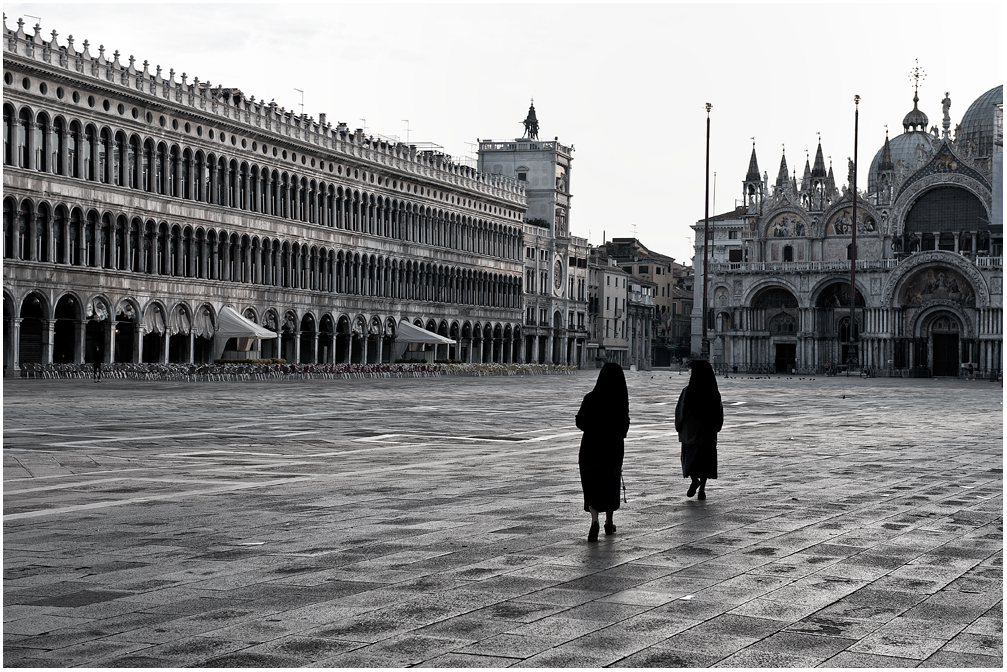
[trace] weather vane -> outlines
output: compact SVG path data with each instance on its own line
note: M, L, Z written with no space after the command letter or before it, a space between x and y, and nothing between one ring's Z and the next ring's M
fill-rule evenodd
M918 59L915 59L915 65L910 72L910 78L913 82L914 90L918 91L919 82L925 79L925 72L918 64Z

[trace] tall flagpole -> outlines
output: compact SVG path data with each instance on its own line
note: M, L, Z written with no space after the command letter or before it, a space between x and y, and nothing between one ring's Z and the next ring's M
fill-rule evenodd
M708 333L708 274L709 222L710 174L709 156L710 150L710 112L712 105L707 102L705 106L708 114L706 133L706 148L705 207L703 261L703 301L701 358L710 361L710 351Z
M856 325L855 314L855 301L856 297L855 276L857 253L856 239L857 227L857 165L859 103L860 95L854 95L855 107L855 127L852 183L851 187L852 191L853 214L852 229L851 260L850 301L849 353L847 364L847 376L852 364L859 354L854 355Z

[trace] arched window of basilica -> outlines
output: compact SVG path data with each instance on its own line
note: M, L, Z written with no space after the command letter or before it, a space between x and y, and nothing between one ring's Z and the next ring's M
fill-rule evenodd
M141 237L142 223L139 219L134 217L131 221L129 227L129 258L130 270L138 273L143 271L142 265L142 254Z
M111 182L111 169L110 165L112 154L112 139L109 129L104 128L100 131L98 147L97 168L97 178L100 183L107 184Z
M154 185L156 193L163 195L167 194L166 174L167 166L167 151L166 144L162 142L157 144L154 169Z
M122 187L126 187L130 186L127 172L129 147L125 133L121 131L117 131L114 135L111 155L112 159L111 178L111 183Z
M5 104L3 107L3 124L4 150L3 161L4 165L14 165L15 147L16 143L15 138L15 131L16 125L14 107Z
M68 257L70 265L82 265L86 262L82 254L84 235L83 214L79 208L73 208L71 211L69 228L67 241L68 249Z
M81 172L78 160L79 158L79 149L81 142L82 134L80 124L75 120L70 123L68 131L66 135L66 169L65 174L76 179L81 177Z
M167 171L168 195L177 198L181 196L181 192L179 182L180 156L179 148L174 144L170 149L168 166Z
M224 157L219 157L217 161L216 170L215 191L214 202L218 205L226 207L230 205L228 194L228 189L230 182L228 172L228 163Z
M154 167L156 152L153 140L147 139L143 145L140 164L140 188L146 192L154 192Z
M136 135L132 135L129 141L129 145L126 169L127 177L127 186L133 189L141 189L141 168L143 165L143 155L140 138Z
M67 174L65 168L63 157L64 151L66 131L65 123L61 117L57 117L53 120L50 130L48 142L49 160L49 172L56 174L63 175Z
M32 260L45 262L49 261L49 250L51 219L49 207L46 203L40 203L36 208L34 229L33 234L33 249Z
M54 262L58 264L67 264L67 239L68 235L67 226L67 214L66 207L59 204L56 208L53 223Z
M84 134L84 141L81 147L82 154L81 159L83 170L83 178L89 181L96 181L98 178L98 170L96 158L97 154L97 134L94 126L89 124L85 127Z
M48 115L44 113L39 113L32 128L32 140L31 142L33 154L32 168L41 172L46 172L48 169L47 142L49 138L49 133L50 123Z

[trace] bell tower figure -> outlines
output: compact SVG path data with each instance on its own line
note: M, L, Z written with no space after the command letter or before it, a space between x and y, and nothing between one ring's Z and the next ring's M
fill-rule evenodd
M526 118L523 122L524 128L525 138L537 141L538 137L539 123L537 119L533 98Z

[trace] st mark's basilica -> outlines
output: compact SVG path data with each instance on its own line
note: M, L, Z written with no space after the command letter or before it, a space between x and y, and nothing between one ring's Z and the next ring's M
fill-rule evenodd
M709 309L706 316L711 360L722 370L748 372L815 372L861 366L885 376L954 376L972 369L975 375L992 375L1002 369L1003 286L1002 85L990 89L970 105L952 130L950 93L943 93L941 129L920 109L919 86L897 137L886 136L866 171L860 171L856 216L853 220L852 161L841 190L819 143L813 160L808 156L801 177L789 170L785 153L774 181L760 171L754 144L743 184L744 201L736 209L710 218ZM697 308L702 305L703 219L695 223ZM693 310L692 351L697 355L702 349L702 309ZM856 229L856 287L851 326L850 270L854 225ZM861 146L873 134L860 127Z

